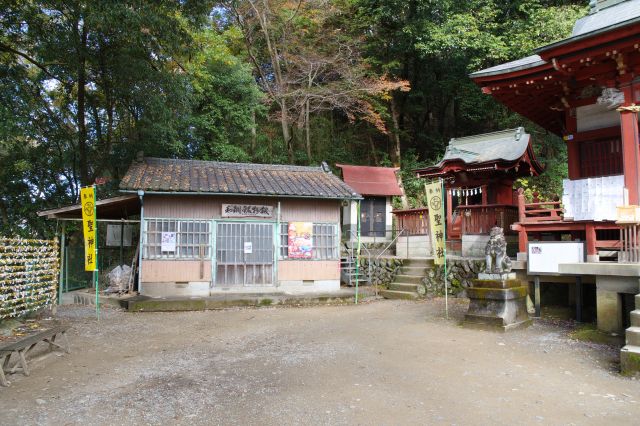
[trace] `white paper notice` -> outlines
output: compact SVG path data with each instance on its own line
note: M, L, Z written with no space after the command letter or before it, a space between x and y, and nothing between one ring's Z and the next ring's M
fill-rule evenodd
M247 254L251 254L252 252L252 242L244 242L244 253Z
M162 232L161 237L161 252L175 252L176 246L176 232Z

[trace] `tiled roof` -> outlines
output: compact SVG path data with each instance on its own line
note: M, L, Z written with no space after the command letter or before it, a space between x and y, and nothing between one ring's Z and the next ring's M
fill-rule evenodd
M555 47L600 34L609 31L614 28L627 26L636 23L640 20L640 0L628 0L619 2L602 2L597 11L577 20L574 26L571 36L553 43L541 47L535 50L536 53L540 53ZM530 56L482 70L470 74L470 78L477 78L510 73L512 72L536 67L548 63L536 54Z
M571 36L551 44L535 49L535 52L539 53L544 52L553 48L575 42L578 40L589 38L611 31L616 28L622 28L633 24L637 24L640 19L640 0L629 0L618 3L613 2L611 6L605 7L576 21Z
M613 4L614 5L607 7L602 7L596 12L588 15L580 19L575 23L571 37L581 36L615 25L640 17L640 0L629 0Z
M133 162L120 184L120 190L139 190L159 192L182 192L228 194L241 194L261 196L291 196L305 198L322 198L345 199L361 198L359 194L336 176L320 167L236 163L190 160L150 158L145 158L139 162Z
M336 166L342 169L343 177L344 181L351 187L363 195L375 195L386 196L403 195L398 183L395 172L400 168L377 167L336 164Z

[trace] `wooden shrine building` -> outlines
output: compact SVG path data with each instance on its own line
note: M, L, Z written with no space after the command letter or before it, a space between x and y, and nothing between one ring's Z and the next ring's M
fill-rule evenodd
M361 241L368 243L390 242L392 238L392 198L403 194L398 182L398 167L382 167L336 164L342 171L342 177L344 182L364 197L360 202L360 231ZM343 239L351 241L357 239L357 201L352 201L343 205L342 214L342 228Z
M631 353L640 358L640 310L633 311L633 295L639 293L638 226L616 223L616 206L640 204L640 153L638 129L638 116L640 100L640 0L591 0L589 14L576 22L570 37L537 49L530 56L473 73L470 77L481 87L483 92L549 131L563 137L567 144L569 179L565 181L562 201L563 215L557 214L561 203L521 205L518 222L512 226L519 234L519 258L524 259L528 239L563 234L586 242L588 263L559 265L559 271L564 274L580 276L587 275L595 276L598 327L604 331L618 332L627 327L627 345L622 352L623 370ZM598 263L602 253L610 254L614 250L619 251L617 263Z
M518 204L513 188L514 181L519 177L536 176L541 173L542 168L535 158L531 141L531 136L521 128L465 137L451 139L443 157L439 163L423 169L416 170L417 176L427 179L444 178L446 192L447 238L452 250L461 249L463 256L482 256L490 229L495 225L502 227L507 235L511 233L511 225L518 221Z

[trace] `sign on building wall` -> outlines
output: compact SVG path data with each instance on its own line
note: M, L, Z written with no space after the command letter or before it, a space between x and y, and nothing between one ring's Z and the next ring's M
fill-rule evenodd
M564 210L564 217L576 220L617 220L617 212L616 207L624 204L624 176L620 175L588 178L575 180L563 179L563 193L562 202Z
M176 232L161 232L161 252L175 252L176 248Z
M119 247L122 240L122 245L129 248L132 244L132 231L133 227L129 225L109 224L107 227L106 244L108 246L112 246Z
M533 275L558 274L560 264L571 263L581 263L585 262L584 242L556 241L548 241L544 242L541 241L537 242L532 242L528 243L527 254L527 270L528 274Z
M312 258L312 244L313 222L290 222L288 228L288 258L305 258L309 259Z
M265 218L269 218L273 217L273 207L264 205L255 205L233 204L222 204L222 211L221 213L222 217L237 218L252 217Z
M445 222L442 184L439 180L425 185L425 189L427 197L427 201L429 212L431 239L433 250L434 264L441 265L445 263Z
M85 251L85 271L97 271L97 239L96 234L97 228L95 204L95 188L92 186L81 188L80 195L82 211L83 228Z

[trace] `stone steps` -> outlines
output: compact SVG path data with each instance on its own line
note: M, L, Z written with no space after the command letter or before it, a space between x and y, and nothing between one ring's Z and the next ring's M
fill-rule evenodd
M640 346L632 345L628 344L622 348L620 352L621 372L625 375L632 375L637 374L640 370Z
M630 322L631 326L636 326L640 327L640 310L637 309L630 312ZM636 301L636 306L639 306L637 299Z
M400 267L399 273L405 275L418 275L423 276L432 268L421 266L404 266Z
M403 266L414 267L418 267L427 268L433 266L433 259L428 259L424 258L426 259L405 259L403 263Z
M404 299L411 300L419 298L418 288L422 281L433 265L433 259L420 259L405 259L398 275L396 275L394 281L389 284L389 289L385 290L380 293L383 297L390 299Z
M626 342L627 345L638 346L640 346L640 327L636 326L632 326L628 328L627 328L625 332Z
M389 299L396 299L413 300L419 297L416 292L399 291L393 290L382 290L380 293L384 298Z
M389 285L389 290L398 291L417 293L417 290L418 284L410 283L398 282L394 282L390 284Z
M422 275L411 275L399 274L395 276L394 282L405 283L420 284L423 277Z

